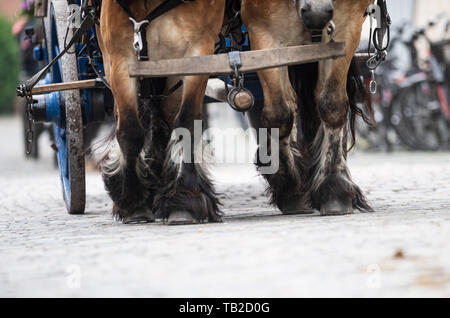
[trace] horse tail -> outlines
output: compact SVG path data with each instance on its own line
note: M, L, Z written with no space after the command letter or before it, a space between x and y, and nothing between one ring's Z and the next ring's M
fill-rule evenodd
M142 98L138 98L138 107L139 119L145 131L145 139L143 149L143 153L151 172L159 177L162 175L163 164L165 159L165 153L170 137L170 129L169 125L164 119L164 111L162 107L162 98L167 81L167 78L149 78L140 82Z
M299 115L298 124L300 128L297 130L299 143L303 149L309 149L313 142L319 129L321 122L315 97L315 90L318 78L318 62L293 66L289 67L289 72L291 83L297 95L297 103ZM362 118L365 123L372 127L374 126L374 112L369 93L364 83L361 71L357 62L353 60L350 66L347 78L347 93L349 101L349 106L348 127L345 132L350 131L350 145L346 145L345 150L347 154L354 146L356 141L356 127L355 123L358 116ZM363 104L363 108L359 105Z
M350 131L350 136L351 140L350 145L346 148L346 152L348 152L355 146L356 140L356 128L355 124L358 116L368 125L372 128L375 126L373 105L371 100L370 93L364 83L360 66L354 58L350 65L350 66L347 78L347 93L350 107L349 116L348 128Z
M298 121L297 137L300 147L306 150L308 150L315 138L321 123L320 116L317 110L317 107L315 99L315 90L318 78L318 62L313 63L303 64L289 67L290 80L295 92L297 96L297 104L299 116Z

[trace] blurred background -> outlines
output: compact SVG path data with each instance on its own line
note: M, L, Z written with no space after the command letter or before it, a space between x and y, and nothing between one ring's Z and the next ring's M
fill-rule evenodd
M392 19L389 53L386 63L382 64L377 70L375 76L378 86L377 92L370 97L375 110L376 127L370 128L360 122L357 127L359 132L358 149L375 151L414 150L434 151L439 150L448 150L450 145L450 136L449 85L450 41L449 34L450 1L442 0L397 0L387 2L389 13ZM370 34L370 23L367 18L362 35L360 49L366 53ZM366 74L366 85L369 86L371 74Z
M17 21L23 21L27 20L22 15L22 1L14 1L1 0L0 3L0 84L0 114L10 113L14 111L15 100L15 87L19 80L19 73L21 69L20 46L20 34L19 30L13 30L13 23Z

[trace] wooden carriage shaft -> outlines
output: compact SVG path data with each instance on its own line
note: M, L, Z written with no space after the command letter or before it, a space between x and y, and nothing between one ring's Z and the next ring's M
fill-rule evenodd
M92 79L88 80L85 80L73 82L66 82L62 83L50 84L35 86L32 90L32 95L38 95L45 94L53 92L77 89L86 89L99 87L99 83L102 83L97 79ZM225 88L225 84L222 80L218 79L209 79L208 86L206 91L206 95L217 100L226 102L227 96ZM232 86L228 85L228 89L232 89Z
M94 88L98 87L99 81L100 80L92 79L90 80L85 80L81 81L60 83L54 84L42 85L34 87L32 91L32 95L36 95L47 94L52 92L69 90L78 89L83 89ZM227 95L225 87L225 83L219 79L209 79L208 84L205 95L218 101L225 102L227 101ZM227 89L231 90L232 88L229 84Z
M345 47L345 43L337 42L328 42L330 43L305 45L267 50L260 50L241 52L242 67L240 69L241 72L253 72L266 69L308 63L326 59L342 57L346 55ZM215 55L202 56L163 60L159 60L129 63L129 73L130 77L155 77L178 76L207 75L213 76L230 74L232 71L229 64L229 59L227 54L219 54Z
M45 94L57 91L73 90L80 89L94 88L103 86L103 83L97 79L91 79L87 80L83 80L71 82L66 82L53 84L39 85L34 87L31 91L32 95L36 95Z
M345 56L345 43L331 42L324 44L317 44L297 46L278 49L254 51L242 52L241 57L243 65L240 70L243 72L251 72L264 69L312 62L320 60ZM131 77L153 77L176 76L201 75L223 75L231 73L227 54L222 54L218 55L193 57L169 60L130 63L129 70ZM53 84L41 85L34 87L32 91L33 95L45 94L57 91L103 87L103 85L99 79L92 79L72 82L66 82ZM206 95L220 101L226 101L226 95L223 81L216 79L209 79ZM355 55L355 59L365 60L369 57L366 54Z

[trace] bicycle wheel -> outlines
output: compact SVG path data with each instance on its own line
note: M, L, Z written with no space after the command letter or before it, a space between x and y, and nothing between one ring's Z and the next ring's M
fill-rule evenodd
M417 150L416 140L415 140L411 125L408 124L403 114L403 103L409 103L405 98L407 97L414 96L414 90L409 87L399 90L392 100L391 107L390 122L396 133L396 134L403 145L412 150Z
M400 90L393 103L393 117L392 121L397 133L404 143L410 147L417 150L435 151L441 148L448 138L448 129L446 129L445 119L442 113L439 100L434 82L424 81Z
M427 81L414 84L406 91L407 93L402 96L401 109L407 130L412 136L417 149L434 151L439 149L448 141L448 131L445 118L442 112L441 106L437 92L435 83Z

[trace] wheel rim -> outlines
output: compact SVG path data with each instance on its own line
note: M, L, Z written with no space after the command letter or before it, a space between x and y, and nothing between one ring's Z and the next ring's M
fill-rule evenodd
M59 123L53 123L54 139L57 149L58 147L57 158L61 180L63 195L67 210L70 214L80 214L84 212L85 202L85 184L84 167L83 138L82 133L83 129L81 113L79 92L66 91L61 93L60 108L61 106L61 118ZM49 55L51 60L60 53L61 37L65 34L59 34L62 28L59 14L67 12L67 1L53 1L49 6L49 44ZM65 55L51 68L52 83L59 83L70 80L78 80L78 74L71 68L67 66L67 70L63 68ZM72 58L70 62L76 64L76 59ZM78 109L74 110L76 104L78 104ZM68 117L70 121L66 120Z

